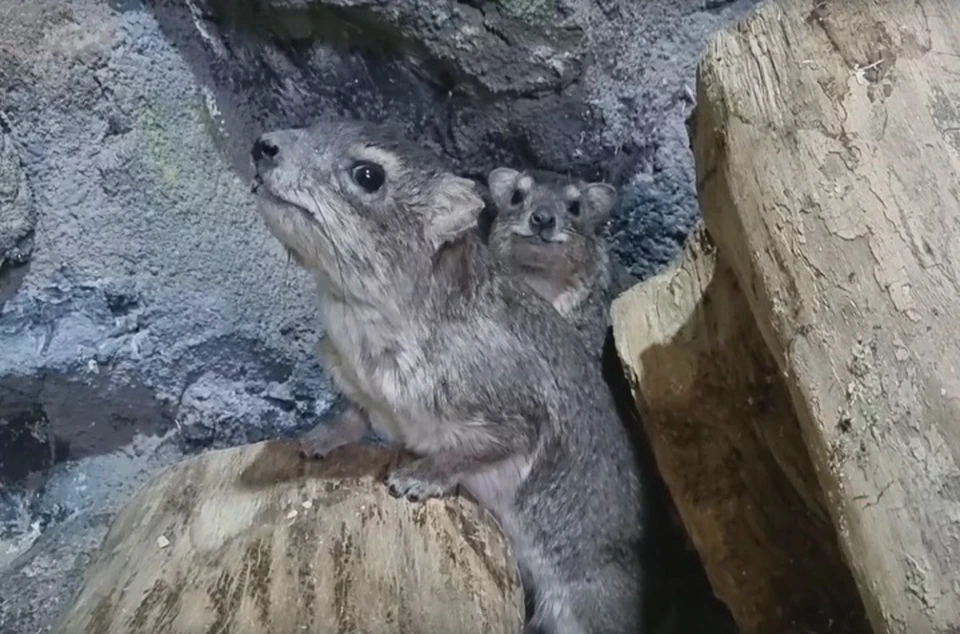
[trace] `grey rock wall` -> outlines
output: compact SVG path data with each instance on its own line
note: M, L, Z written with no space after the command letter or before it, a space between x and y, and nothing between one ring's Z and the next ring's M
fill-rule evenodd
M342 0L151 0L0 0L0 361L0 634L47 631L78 585L80 574L117 508L149 474L188 452L298 432L329 413L337 397L310 351L317 336L309 283L265 231L249 194L247 151L254 136L264 128L302 124L325 114L391 121L442 154L464 175L479 177L499 162L614 181L624 192L612 229L618 260L637 276L645 276L671 260L697 215L684 119L688 112L695 61L708 34L755 4L749 0L731 2L604 0L384 0L359 3Z

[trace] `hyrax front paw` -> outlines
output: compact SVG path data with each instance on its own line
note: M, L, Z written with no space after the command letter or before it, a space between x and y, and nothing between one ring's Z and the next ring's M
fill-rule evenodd
M398 498L404 497L413 502L422 501L427 499L445 496L453 490L455 485L433 475L428 475L419 463L415 462L389 473L386 480L391 495Z

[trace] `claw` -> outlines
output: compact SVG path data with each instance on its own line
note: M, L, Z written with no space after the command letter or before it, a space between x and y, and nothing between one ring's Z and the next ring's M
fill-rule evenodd
M319 452L314 451L310 449L304 448L300 448L299 454L302 459L309 460L319 460L325 457Z

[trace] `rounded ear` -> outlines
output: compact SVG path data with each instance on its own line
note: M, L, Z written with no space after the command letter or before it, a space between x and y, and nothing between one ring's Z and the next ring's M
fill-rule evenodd
M494 203L498 208L507 206L512 196L521 175L519 171L504 167L500 167L491 171L488 177L487 182L489 191Z
M476 228L479 216L485 205L476 188L476 184L472 180L448 174L443 176L434 190L425 221L425 236L436 252L444 243L451 241Z
M616 189L611 185L604 183L589 183L582 188L580 197L589 211L590 220L599 225L609 220L613 208L616 203L617 197Z

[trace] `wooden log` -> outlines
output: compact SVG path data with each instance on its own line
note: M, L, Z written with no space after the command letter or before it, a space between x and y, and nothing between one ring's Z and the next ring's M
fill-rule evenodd
M893 0L873 2L783 0L769 3L709 44L698 71L698 109L692 126L698 189L707 227L740 282L760 330L786 380L834 523L876 633L920 633L960 632L960 54L960 4L954 0Z
M263 443L207 453L181 462L152 479L125 506L115 520L75 600L55 630L62 634L259 634L407 632L428 634L448 632L516 634L523 625L523 603L519 577L506 541L492 519L467 498L432 500L420 505L392 498L379 480L397 454L375 447L345 448L321 462L301 461L291 443Z
M742 634L782 634L788 632L870 632L850 572L844 565L787 392L729 268L719 260L708 234L696 229L689 238L682 258L676 266L632 288L613 303L612 315L617 348L637 400L645 432L674 503L719 598L727 604Z

